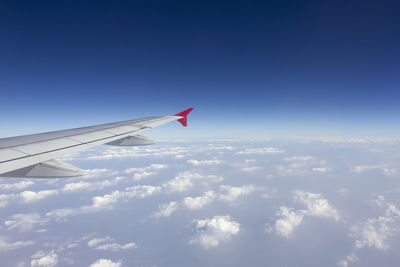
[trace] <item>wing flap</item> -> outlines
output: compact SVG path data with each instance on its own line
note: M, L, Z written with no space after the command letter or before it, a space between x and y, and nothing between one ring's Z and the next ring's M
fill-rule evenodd
M154 144L155 142L152 140L142 135L138 135L134 136L131 136L125 137L105 144L108 144L106 145L119 146L138 146Z
M79 176L83 174L83 170L80 169L72 165L56 160L50 160L45 162L44 162L12 171L7 173L1 174L1 176L12 177L40 178L46 178L53 177L51 178L64 177L70 177Z

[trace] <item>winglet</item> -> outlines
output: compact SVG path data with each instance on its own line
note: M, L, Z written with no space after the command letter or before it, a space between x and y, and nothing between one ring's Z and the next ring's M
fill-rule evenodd
M187 125L187 116L193 109L194 108L190 108L188 109L183 111L179 113L174 115L175 116L179 116L184 117L178 120L185 128Z

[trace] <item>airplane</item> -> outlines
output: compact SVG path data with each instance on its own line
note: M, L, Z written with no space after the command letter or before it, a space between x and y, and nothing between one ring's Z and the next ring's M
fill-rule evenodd
M4 138L0 139L0 176L5 177L34 178L54 178L82 176L84 171L72 165L55 159L67 154L83 150L92 147L103 144L115 146L138 146L154 144L154 141L140 134L142 131L156 127L176 120L186 127L187 125L187 116L194 108L190 108L171 116L163 116L151 117L77 128L51 132L12 137Z

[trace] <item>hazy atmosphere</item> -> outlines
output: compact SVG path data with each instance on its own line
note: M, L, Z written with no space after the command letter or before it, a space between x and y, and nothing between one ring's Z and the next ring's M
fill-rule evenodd
M10 266L147 266L358 266L395 266L400 258L397 252L400 245L399 175L396 167L400 164L399 144L381 140L302 140L290 142L216 140L207 142L166 142L146 148L123 148L101 147L62 159L86 169L85 176L80 178L48 180L20 179L3 179L0 188L2 218L0 249L3 264Z

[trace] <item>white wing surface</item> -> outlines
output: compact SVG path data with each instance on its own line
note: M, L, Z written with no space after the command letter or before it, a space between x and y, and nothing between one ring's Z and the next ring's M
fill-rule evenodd
M80 176L83 172L79 168L54 159L69 153L79 151L99 145L105 144L119 146L133 146L153 144L154 142L139 134L143 131L152 128L174 121L178 120L183 126L187 126L187 115L193 109L191 108L172 116L164 116L152 117L78 128L66 130L21 136L0 139L0 176L9 177L22 177L39 178Z

